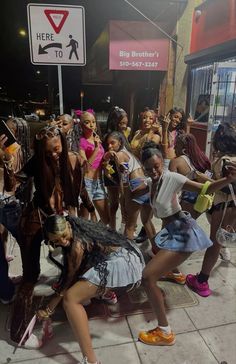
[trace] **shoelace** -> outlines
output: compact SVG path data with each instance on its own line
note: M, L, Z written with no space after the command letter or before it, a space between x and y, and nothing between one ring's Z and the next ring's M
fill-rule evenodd
M160 330L158 327L157 328L150 330L146 331L150 334L157 334Z

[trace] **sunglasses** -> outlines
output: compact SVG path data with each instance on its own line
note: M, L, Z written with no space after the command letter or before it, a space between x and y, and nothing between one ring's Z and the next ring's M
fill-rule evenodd
M45 138L49 139L60 135L60 129L57 127L53 126L49 126L42 129L35 135L36 140L41 140Z

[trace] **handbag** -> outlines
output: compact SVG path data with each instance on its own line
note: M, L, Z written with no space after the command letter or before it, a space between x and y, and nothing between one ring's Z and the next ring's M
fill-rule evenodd
M217 243L224 247L228 246L227 245L227 243L236 243L236 232L233 228L232 226L228 225L224 229L222 226L223 221L225 216L228 204L228 199L230 198L227 198L227 200L224 205L224 208L220 224L219 228L217 229L216 236ZM235 208L236 206L236 199L234 191L232 184L229 184L229 189L234 202Z
M202 213L210 209L212 206L215 194L206 194L208 188L211 183L210 181L206 181L203 185L200 193L198 196L196 201L194 205L194 210L200 213Z

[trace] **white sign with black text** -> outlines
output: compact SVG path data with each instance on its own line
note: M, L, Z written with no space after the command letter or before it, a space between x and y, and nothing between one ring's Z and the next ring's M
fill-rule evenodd
M79 6L44 4L34 4L32 3L27 5L28 21L29 37L31 60L32 64L53 65L59 65L82 66L86 64L85 22L85 12L83 7Z

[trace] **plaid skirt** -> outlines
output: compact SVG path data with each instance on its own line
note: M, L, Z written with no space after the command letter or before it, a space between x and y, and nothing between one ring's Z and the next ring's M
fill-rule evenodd
M122 247L115 251L109 254L105 260L106 264L106 268L108 273L106 279L106 287L111 288L125 287L129 285L133 285L141 282L143 267L144 269L144 261L142 257L142 253L139 251L137 255L136 252L132 250L128 250ZM96 268L92 267L79 278L85 279L97 286L101 286L101 278L99 272ZM135 249L138 251L138 248Z

